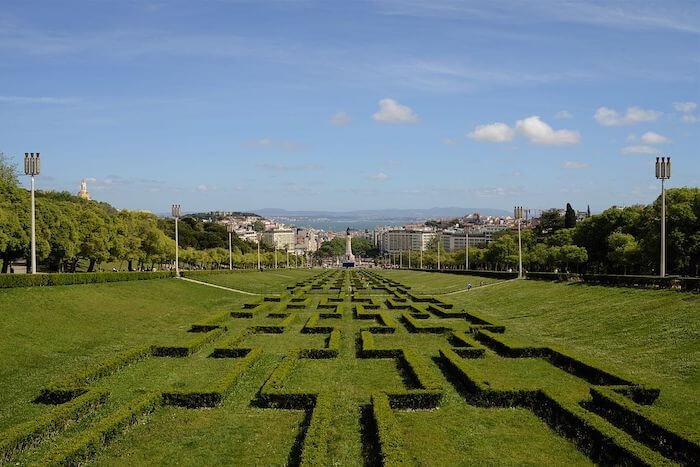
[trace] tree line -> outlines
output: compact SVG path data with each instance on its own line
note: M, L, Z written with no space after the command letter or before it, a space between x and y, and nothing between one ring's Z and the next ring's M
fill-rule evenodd
M521 230L524 269L534 271L562 271L607 274L659 274L661 201L659 196L652 204L609 209L576 223L575 213L569 204L564 215L555 209L543 212L534 228ZM700 188L674 188L666 190L666 257L668 274L697 275L700 268ZM508 230L496 234L494 242L469 248L469 269L514 270L518 267L518 232ZM441 268L465 268L465 250L446 252L441 246L440 255ZM423 267L436 267L438 242L435 238L423 255ZM413 251L410 258L412 266L419 266L420 252ZM403 252L403 266L408 266L408 252Z
M172 264L175 258L174 220L155 216L151 213L116 209L104 202L88 201L66 192L36 191L36 249L38 269L51 272L74 272L82 267L91 273L106 263L120 265L119 270L145 270ZM30 195L28 190L19 187L17 175L11 164L0 153L0 258L2 262L1 273L7 273L12 262L30 255ZM181 265L187 268L216 268L229 263L228 230L222 225L185 217L178 224ZM240 239L233 233L232 238L233 261L236 266L257 266L257 245ZM272 265L274 261L274 250L261 242L261 265ZM278 252L278 262L283 263L286 259Z

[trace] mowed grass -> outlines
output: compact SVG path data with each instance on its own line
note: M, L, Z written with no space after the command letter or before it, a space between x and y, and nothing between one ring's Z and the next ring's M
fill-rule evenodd
M193 276L192 279L213 284L259 294L274 293L278 293L285 290L287 286L295 285L298 282L306 279L319 273L321 269L281 269L259 271L255 270L251 270L237 271L232 273L204 274Z
M411 287L412 291L418 294L429 294L433 295L451 293L468 289L468 284L472 284L473 289L500 281L499 279L455 274L412 271L390 269L380 271L386 277Z
M698 296L673 292L578 286L530 281L514 281L444 296L449 301L506 325L507 338L544 345L557 345L662 390L653 410L670 416L679 432L698 434ZM84 368L110 354L143 343L166 344L193 337L189 325L227 310L238 310L253 297L175 279L151 281L7 290L0 291L4 338L0 345L6 357L0 365L0 431L52 408L31 402L41 388L53 379ZM301 348L322 347L327 335L301 333L320 298L313 295L311 308L293 311L295 318L283 334L251 334L239 345L264 349L262 357L246 370L220 406L212 409L161 408L123 433L98 453L93 462L104 465L219 465L283 465L289 461L306 415L303 411L262 408L256 404L257 393L287 352ZM445 378L437 350L448 343L445 334L412 334L400 323L395 334L375 334L376 347L414 349L443 386L445 396L439 409L395 411L409 462L425 465L523 464L590 465L590 460L528 410L475 407ZM357 358L359 331L373 322L353 318L351 302L342 304L343 318L321 319L319 324L334 326L342 331L339 357L319 360L300 359L284 383L287 391L331 390L334 408L329 426L328 465L359 465L373 457L366 415L372 390L398 390L411 384L404 369L394 358ZM252 318L229 318L225 323L227 332L188 358L149 358L98 381L94 386L110 390L109 402L53 439L17 459L20 463L39 463L47 450L106 416L146 391L197 388L217 380L236 365L236 359L208 357L217 344L247 327L277 323L282 319L261 313ZM469 362L483 372L495 389L544 387L562 400L578 402L588 396L588 384L538 359L505 359L488 350L484 358ZM280 270L211 274L197 279L255 293L259 285L268 293L281 293L290 285L321 271ZM411 286L416 293L463 289L469 277L446 274L382 270L381 274ZM431 318L422 322L447 324L455 329L468 329L464 320ZM385 310L400 322L401 310Z
M498 321L506 326L508 336L527 343L557 346L601 363L603 367L624 375L628 375L647 385L661 388L661 394L653 409L669 414L675 422L674 427L689 434L696 440L700 440L700 313L700 295L666 290L646 290L524 280L510 282L451 296L450 300ZM452 278L444 277L448 283Z

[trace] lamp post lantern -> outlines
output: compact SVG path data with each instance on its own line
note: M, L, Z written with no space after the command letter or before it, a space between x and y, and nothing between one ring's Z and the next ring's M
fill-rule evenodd
M176 244L175 253L175 264L176 276L179 277L179 244L178 225L178 221L181 214L181 206L178 204L172 204L171 214L175 219L175 240Z
M25 153L24 167L25 175L31 176L31 256L31 273L36 275L36 243L35 220L35 176L38 176L40 172L40 153Z
M228 237L229 255L229 270L232 270L232 236L234 229L234 228L233 224L229 223L230 224L227 224Z
M665 242L665 180L670 179L671 173L671 162L670 157L656 157L655 172L656 178L661 180L662 203L661 204L661 242L660 265L660 276L665 276L665 249L666 251Z

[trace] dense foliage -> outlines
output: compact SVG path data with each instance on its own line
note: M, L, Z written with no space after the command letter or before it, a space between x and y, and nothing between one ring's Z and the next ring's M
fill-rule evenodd
M150 269L158 265L171 264L175 257L174 220L161 218L149 213L116 209L105 203L84 200L65 192L37 191L36 196L36 232L38 269L42 271L76 272L84 263L86 271L91 272L108 262L122 270ZM17 186L17 179L12 167L0 157L0 245L0 256L3 273L8 272L10 264L19 258L28 257L30 248L30 196L28 191ZM179 224L180 258L185 267L208 268L228 264L228 233L225 226L184 217ZM257 245L240 240L234 233L232 239L235 265L257 265ZM272 264L275 256L262 244L261 264Z
M345 236L334 237L332 240L323 242L316 253L316 258L324 258L342 256L345 254ZM374 246L372 241L366 238L354 237L351 240L353 254L357 257L373 257L377 256L379 252Z

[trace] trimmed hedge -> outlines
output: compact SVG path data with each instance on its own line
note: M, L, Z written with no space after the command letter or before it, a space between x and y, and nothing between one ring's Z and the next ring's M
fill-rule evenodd
M241 361L229 372L220 380L212 386L196 390L173 390L162 393L164 404L180 406L191 408L212 407L219 405L230 391L233 386L242 374L245 371L257 360L262 353L262 349L252 349L241 355Z
M292 323L296 316L296 315L290 312L283 320L277 324L269 325L259 325L254 327L254 332L258 333L281 334Z
M305 436L301 458L300 466L305 467L320 466L328 464L328 456L327 447L330 434L330 420L333 412L332 397L330 393L321 393L316 397L316 401L311 416L311 420Z
M637 442L627 433L619 429L575 403L563 403L557 400L545 390L496 390L491 388L484 374L448 348L443 348L438 351L447 365L447 371L451 374L469 391L471 403L491 407L522 407L530 410L561 435L569 439L596 463L606 465L666 465L671 463L660 454Z
M104 272L82 273L51 273L29 274L0 274L0 288L30 287L85 284L158 279L171 278L175 276L174 271L158 271L156 272Z
M0 463L7 463L16 455L33 446L38 444L43 440L62 430L65 426L75 421L104 403L108 396L108 392L95 390L86 393L58 407L53 410L34 419L13 427L0 434Z
M50 451L41 463L45 465L75 465L82 464L85 460L93 455L101 448L125 429L136 422L143 416L152 412L162 405L162 397L160 393L154 392L149 392L133 400L114 413Z
M453 351L463 358L479 358L483 357L486 349L484 346L474 340L463 331L453 331L449 339L454 346Z
M224 328L219 327L207 332L201 333L196 337L177 344L166 346L153 346L153 356L160 357L186 357L194 353L203 346L219 337L219 336L225 332Z
M375 424L376 423L382 460L382 464L386 467L398 466L407 464L407 456L403 448L403 437L401 433L401 429L394 415L386 394L380 392L376 392L371 395L372 413Z
M641 288L675 289L686 291L700 292L700 278L694 277L662 276L638 275L616 275L594 274L557 273L551 272L529 272L525 275L527 279L538 280L566 282L580 282L589 284L611 286L619 286Z
M643 412L641 408L625 397L612 389L604 387L590 387L592 401L588 407L618 427L625 430L634 437L653 449L660 452L666 457L684 465L691 465L698 462L700 458L700 446L692 441L688 437L673 432L656 421L652 420L650 415ZM668 420L664 420L664 424L668 425Z
M402 314L403 321L405 322L408 330L413 333L443 333L451 330L451 328L445 326L433 324L426 324L422 323L411 315L411 313L405 310Z
M221 323L225 321L231 317L231 312L225 311L212 316L209 318L197 323L192 324L191 328L188 332L208 332L214 329L221 327Z
M89 368L69 375L54 381L42 389L37 399L38 402L53 404L62 404L87 392L86 386L100 378L110 375L122 368L130 364L150 356L152 350L150 345L139 345L108 357Z

